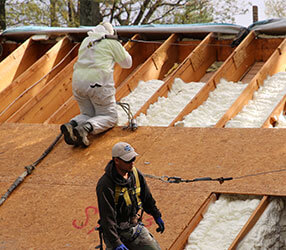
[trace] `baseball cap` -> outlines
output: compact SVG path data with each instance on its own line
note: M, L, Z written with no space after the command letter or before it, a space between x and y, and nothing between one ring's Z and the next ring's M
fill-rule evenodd
M119 142L115 144L112 149L112 157L118 157L123 160L126 161L130 161L130 160L138 155L135 151L133 147L129 144L125 142Z

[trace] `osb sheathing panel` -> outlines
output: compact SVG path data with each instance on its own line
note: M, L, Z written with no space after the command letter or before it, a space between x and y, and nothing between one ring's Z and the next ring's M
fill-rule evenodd
M185 128L171 127L167 128L141 127L135 132L124 131L120 128L115 128L99 136L91 136L91 145L88 149L74 148L65 144L62 139L50 153L12 194L0 208L0 247L4 249L93 249L99 242L97 233L93 231L98 219L97 201L95 190L97 182L110 158L112 145L119 141L126 141L132 144L140 155L135 165L144 173L159 176L165 175L172 176L177 176L187 179L202 177L236 177L285 168L286 164L285 154L286 150L286 129L238 129L216 128ZM217 182L198 182L175 184L164 183L155 179L147 179L149 185L161 211L166 225L166 230L162 235L155 232L156 225L150 216L145 214L143 221L158 240L163 249L168 249L176 238L180 234L211 192L219 192L270 195L286 195L285 177L286 172L276 172L274 173L249 177L226 182L221 185ZM44 151L54 140L59 133L59 125L17 124L1 124L0 129L0 196L4 194L17 177L24 172L24 167L37 160Z

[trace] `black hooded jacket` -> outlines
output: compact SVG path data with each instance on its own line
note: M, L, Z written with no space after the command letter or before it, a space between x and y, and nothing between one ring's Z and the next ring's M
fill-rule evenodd
M127 180L117 173L114 162L112 159L108 164L105 169L105 174L99 179L96 190L97 194L99 211L100 215L100 224L103 229L104 238L110 242L114 248L118 246L122 243L118 234L118 230L126 229L132 226L130 219L136 215L139 209L137 203L136 196L130 195L130 198L132 202L132 206L128 207L126 205L123 197L119 196L117 207L115 204L115 189L116 185L124 187L133 188L136 183L135 177L132 171L129 173L129 177ZM161 214L155 204L156 203L148 187L145 178L137 168L141 188L140 197L144 211L149 214L156 218L161 217Z

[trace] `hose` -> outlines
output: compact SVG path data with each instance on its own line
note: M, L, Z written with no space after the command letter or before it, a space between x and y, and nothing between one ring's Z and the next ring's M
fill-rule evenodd
M24 180L28 175L30 175L37 165L49 154L57 143L61 138L62 137L62 133L60 133L52 143L37 160L33 163L32 164L25 167L25 171L19 176L9 188L5 194L1 197L0 202L0 206L4 203L11 194Z

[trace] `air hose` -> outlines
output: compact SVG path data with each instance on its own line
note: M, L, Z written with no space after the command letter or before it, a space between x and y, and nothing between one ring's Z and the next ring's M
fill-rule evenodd
M118 104L123 110L127 115L128 117L128 125L122 128L124 129L128 129L132 131L135 131L138 127L136 120L133 115L131 111L130 106L128 103L116 102L116 104Z
M62 137L62 133L60 133L53 142L44 152L34 163L25 167L25 171L19 176L9 188L5 194L1 197L0 202L0 206L4 203L11 194L24 180L28 175L30 175L37 165L49 154L57 143L61 138Z

